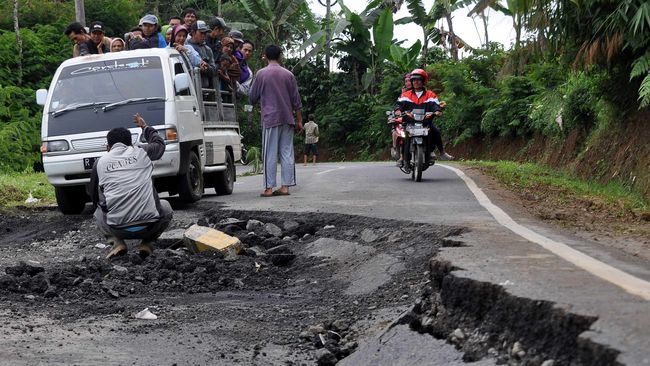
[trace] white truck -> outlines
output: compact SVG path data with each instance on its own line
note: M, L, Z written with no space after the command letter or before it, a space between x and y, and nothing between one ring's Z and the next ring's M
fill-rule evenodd
M216 87L202 88L200 76L176 50L168 48L138 50L79 57L67 60L60 65L55 74L49 89L39 89L36 94L37 103L44 106L41 131L43 167L49 182L54 186L59 209L65 214L80 214L89 200L87 187L94 161L106 153L106 135L109 130L116 127L130 128L134 145L145 143L140 129L134 125L132 116L139 112L149 125L156 128L165 141L166 149L162 158L154 163L154 184L159 192L167 192L171 195L178 194L183 202L195 202L201 198L205 187L213 187L217 194L231 194L236 176L234 162L241 159L241 138L233 96L220 90L217 77L213 81Z

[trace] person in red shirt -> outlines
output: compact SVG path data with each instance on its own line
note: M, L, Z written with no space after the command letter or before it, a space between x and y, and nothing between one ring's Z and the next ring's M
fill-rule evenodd
M437 116L440 116L444 102L440 102L435 92L427 90L425 86L428 80L428 75L426 71L422 69L416 69L411 72L410 77L412 88L403 92L398 99L395 110L397 114L402 114L407 113L415 109L422 109L427 113L432 113ZM431 153L431 158L439 160L452 160L454 157L445 152L440 131L433 122L431 122L429 138L429 145ZM438 148L440 155L436 157L434 151L434 147Z

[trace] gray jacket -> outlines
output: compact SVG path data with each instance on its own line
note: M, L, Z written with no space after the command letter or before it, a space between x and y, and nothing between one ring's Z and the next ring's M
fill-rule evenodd
M188 39L185 46L190 46L198 53L202 60L208 64L208 69L205 73L201 73L202 88L214 88L212 80L217 73L217 67L213 53L209 46L204 42L200 44L194 43L194 40Z
M148 144L142 147L128 146L121 143L115 143L109 152L98 160L93 168L91 179L91 198L106 214L107 224L115 227L126 226L139 223L155 221L160 218L160 202L152 180L153 165L151 160L156 160L163 156L165 148L165 143L154 128L148 126L142 131Z

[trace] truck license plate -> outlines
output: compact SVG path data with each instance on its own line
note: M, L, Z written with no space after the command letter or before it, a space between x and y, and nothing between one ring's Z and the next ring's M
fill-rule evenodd
M86 170L90 170L93 168L95 161L99 158L95 157L88 157L90 158L85 158L83 159L84 169Z

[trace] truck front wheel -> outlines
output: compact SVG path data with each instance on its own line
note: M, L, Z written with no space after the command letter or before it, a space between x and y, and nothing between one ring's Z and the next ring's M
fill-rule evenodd
M186 173L179 176L179 195L182 202L187 203L192 203L201 199L203 192L203 176L201 170L201 163L196 153L192 151L189 156L189 161L187 171Z
M84 186L73 186L71 187L55 187L55 195L59 209L63 214L70 215L76 215L82 213L85 207L87 195Z

